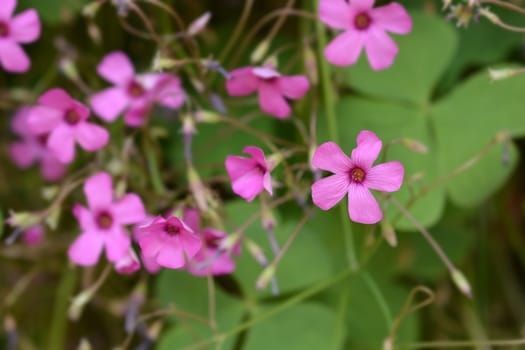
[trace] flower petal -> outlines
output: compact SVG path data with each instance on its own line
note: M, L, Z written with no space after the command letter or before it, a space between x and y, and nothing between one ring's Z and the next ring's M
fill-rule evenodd
M32 133L36 135L48 133L57 127L61 122L63 118L63 111L48 107L44 106L37 106L31 108L28 116L27 123L28 127Z
M71 129L64 125L58 125L50 134L47 142L47 146L49 149L56 157L59 161L66 164L70 163L74 160L75 152L75 147L74 136Z
M378 7L372 10L373 24L387 31L392 32L398 34L408 34L412 29L412 20L410 16L403 6L398 3L393 2L387 5Z
M352 152L351 158L353 162L367 172L370 169L377 158L378 157L382 147L382 143L380 139L371 131L363 130L358 134L357 141L357 146Z
M95 223L93 219L93 216L89 210L83 206L79 204L75 204L72 211L81 228L85 231L89 231L96 228L97 225Z
M101 62L97 67L97 73L108 81L117 85L126 85L130 80L134 78L135 72L134 68L130 60L127 55L120 51L116 51L109 54L105 56Z
M196 209L192 208L186 208L183 212L183 222L190 228L195 232L199 232L200 230L200 220L199 213Z
M400 162L396 161L384 163L371 168L367 173L363 185L369 188L376 190L388 192L393 192L399 190L402 184L404 175L404 167Z
M252 170L257 166L257 162L253 159L237 156L227 156L225 163L225 166L230 177L232 181L234 181L248 172Z
M304 76L285 76L278 78L277 83L282 94L290 99L298 99L303 97L307 92L310 86L308 79Z
M350 29L352 26L352 19L350 15L351 13L349 4L344 0L320 0L319 5L319 14L320 20L329 26L336 29Z
M315 151L312 160L312 164L317 168L335 173L344 173L348 172L352 164L350 159L341 149L336 143L332 142L327 142L320 145Z
M249 95L257 91L259 80L252 72L253 67L245 67L234 70L229 73L230 77L226 82L226 87L227 91L230 96L244 96Z
M328 210L337 204L348 192L349 182L347 175L337 174L316 181L312 186L312 199L314 204L323 210Z
M287 117L291 114L291 109L285 99L280 92L279 87L275 82L271 82L261 81L259 87L259 103L262 110L267 113L275 116L282 119Z
M112 262L116 262L126 256L131 246L131 242L130 238L127 233L120 227L108 233L105 233L105 241L106 255L108 260Z
M79 265L86 266L92 266L96 264L98 260L102 250L104 243L104 239L99 233L95 232L84 232L75 240L68 250L68 255L70 260Z
M354 8L361 10L368 10L372 8L374 4L375 0L350 0L350 5Z
M389 36L386 32L380 29L371 29L367 32L367 36L365 42L365 49L368 60L372 69L377 71L385 69L392 65L395 58L398 52L398 48L396 44Z
M187 232L183 232L180 236L180 242L182 243L183 249L185 252L188 259L189 260L191 260L197 253L201 248L202 246L202 241L196 234L192 234Z
M184 91L181 86L181 82L179 78L175 76L169 74L165 74L157 81L155 88L154 97L158 102L160 104L168 108L177 109L183 105L185 98Z
M255 168L241 176L232 182L232 186L233 192L250 202L263 190L263 174L258 170L260 169Z
M263 176L263 186L266 191L271 195L273 195L272 185L272 181L271 176L269 172L266 172Z
M22 43L29 43L34 41L39 38L41 31L41 23L37 12L33 9L29 9L17 15L11 20L9 29L10 35L15 41Z
M254 146L247 146L243 149L243 153L245 153L251 155L254 160L265 168L267 167L266 165L266 161L264 153L262 149L258 147Z
M144 104L140 103L139 104L135 104L129 107L129 109L125 112L124 119L125 124L131 127L138 127L144 124L148 115L149 111L149 105Z
M43 156L41 160L41 164L40 169L42 175L46 180L50 181L54 181L58 180L64 176L66 170L64 166L54 155L47 151Z
M109 139L109 134L107 130L98 125L91 123L84 122L84 123L77 125L74 131L75 136L78 141L80 145L84 150L92 152L98 150L102 148L108 143Z
M338 66L345 66L352 65L356 63L363 48L365 35L362 32L354 30L349 30L340 34L333 40L332 40L324 50L324 54L327 60L331 63Z
M169 241L169 243L164 245L158 254L156 260L159 265L165 267L175 269L181 268L185 265L185 261L182 246L178 237L172 237Z
M107 209L111 205L113 198L112 178L108 173L104 172L100 172L93 175L87 179L84 185L83 190L87 200L89 208L92 210L95 209Z
M64 111L73 107L74 100L62 89L58 88L55 88L48 90L43 94L42 94L38 100L39 104L59 110L63 110Z
M33 165L38 158L38 154L35 149L30 143L24 142L17 142L9 145L9 154L11 158L19 168L25 169Z
M366 187L361 184L351 183L348 190L348 210L350 218L352 221L364 224L373 224L379 222L382 218L383 215L378 203L370 191Z
M129 99L126 93L119 87L113 87L101 91L91 96L90 103L95 113L99 116L104 120L108 122L113 122L124 110L129 103Z
M0 64L6 71L16 73L22 73L27 71L30 67L31 63L29 58L20 45L14 41L10 39L2 39L0 42Z
M2 0L2 6L0 6L0 19L5 20L9 20L12 16L16 7L17 3L17 0Z
M142 222L146 217L146 212L142 201L139 196L133 193L128 193L117 201L112 205L112 210L114 214L116 221L121 224L136 224Z

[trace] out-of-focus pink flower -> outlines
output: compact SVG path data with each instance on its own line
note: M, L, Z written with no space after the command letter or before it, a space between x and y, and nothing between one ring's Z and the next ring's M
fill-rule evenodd
M310 85L308 80L304 75L286 76L282 76L275 70L267 65L263 67L245 67L234 70L230 72L230 79L226 81L226 87L230 96L246 96L258 92L260 108L265 112L278 118L285 118L290 115L291 109L285 98L296 100L303 97L308 90Z
M374 166L373 165L379 154L383 144L372 131L361 131L357 138L357 146L353 151L350 159L334 142L327 142L317 147L312 160L312 165L335 174L317 181L312 186L312 198L315 205L324 210L330 209L348 193L348 208L350 219L358 223L371 224L379 222L382 218L383 214L376 200L369 189L387 192L393 192L399 190L404 176L404 167L399 161L388 162Z
M248 146L243 149L243 152L249 154L252 158L248 158L237 156L226 156L225 166L231 179L233 192L250 202L264 189L272 196L272 182L270 172L274 165L265 158L264 152L260 148L253 146Z
M0 7L0 64L6 71L16 73L26 72L30 67L31 63L29 58L19 44L24 44L34 42L39 38L41 31L41 22L35 9L29 9L15 16L13 16L17 4L17 0L2 0Z
M187 265L188 271L195 276L220 275L229 274L233 272L235 268L235 263L228 251L222 251L218 248L222 240L227 237L227 234L219 230L211 228L201 228L199 214L197 210L191 208L184 210L183 221L201 237L203 244L199 251ZM240 246L238 243L233 250L236 255L240 254Z
M135 70L130 60L123 52L117 51L106 55L98 66L97 71L103 78L114 85L93 95L90 100L91 105L96 114L106 121L111 122L124 112L124 121L129 126L136 127L142 125L154 102L158 103L168 108L177 109L184 103L185 95L179 78L168 73L136 75Z
M320 0L319 7L319 14L321 21L333 28L343 30L325 49L324 53L328 61L334 65L345 66L356 63L363 48L364 48L371 67L375 70L381 70L389 67L393 62L398 50L396 43L390 38L387 32L398 34L408 34L412 28L412 21L408 13L402 5L394 2L377 8L373 8L375 0Z
M85 150L91 152L101 149L109 142L109 133L103 128L87 121L90 113L87 107L72 98L63 90L58 88L54 88L46 92L38 99L39 105L31 109L28 119L28 124L32 132L36 135L49 135L45 144L62 163L69 163L74 160L75 152L75 142L78 142L81 147Z
M18 167L25 169L36 163L40 163L40 171L45 180L54 181L60 179L65 174L65 167L46 146L48 134L42 134L37 136L30 132L27 121L31 107L23 107L18 110L13 119L12 124L12 130L22 139L9 145L9 152L10 156Z
M131 247L127 252L122 258L115 262L115 270L120 274L132 274L140 269L140 263L135 253Z
M42 243L44 236L44 229L42 225L36 225L26 229L22 234L22 238L24 242L28 245L32 246L36 246Z
M201 239L180 219L174 216L170 216L166 219L161 216L157 216L151 223L136 228L139 234L139 244L142 250L143 256L147 258L154 258L157 264L163 267L174 269L182 268L185 264L185 254L189 261L194 257L201 247Z
M150 273L155 274L160 271L161 267L156 261L156 257L144 256L142 249L140 253L141 260L146 270ZM154 220L156 218L148 215L145 220L138 224L134 226L132 231L134 240L138 243L143 235L146 234L144 231L139 229L140 227L150 225Z
M78 204L74 206L73 212L83 231L70 247L68 251L69 258L78 265L89 266L96 264L104 247L109 261L116 262L125 257L129 252L131 243L130 238L123 226L141 222L146 216L143 204L139 196L133 193L129 193L118 199L114 199L111 176L107 173L101 171L87 179L83 188L88 204L88 209Z

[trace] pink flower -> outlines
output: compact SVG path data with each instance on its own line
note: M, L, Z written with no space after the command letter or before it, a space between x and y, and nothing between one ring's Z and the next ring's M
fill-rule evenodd
M348 208L350 219L358 223L371 224L379 222L382 218L382 211L369 189L390 192L398 191L402 183L404 174L404 167L400 162L394 161L372 166L379 154L383 144L372 131L361 131L357 138L357 147L352 152L352 157L348 158L338 145L332 142L327 142L317 147L312 160L312 164L317 167L334 173L334 175L316 181L312 186L312 197L314 204L323 210L328 210L336 204L348 193Z
M230 96L244 96L252 94L258 91L260 108L265 112L280 118L285 118L290 115L291 109L285 98L292 99L298 99L303 97L309 89L309 82L306 77L301 75L291 76L282 76L276 71L270 67L245 67L234 70L230 72L230 78L226 83L226 87Z
M62 89L57 88L46 91L38 100L39 105L31 109L28 119L28 124L32 132L37 135L41 135L48 134L46 145L61 163L69 163L73 161L75 154L75 140L84 150L92 152L102 148L109 142L109 133L103 128L95 124L87 122L90 113L87 107L72 98Z
M222 240L227 237L227 234L219 230L208 228L201 229L198 211L194 209L185 209L183 218L189 227L200 236L203 242L203 246L188 264L188 271L192 274L198 276L207 276L208 274L219 275L229 274L233 272L235 268L235 263L228 252L219 250L219 246ZM235 254L240 254L240 245L236 245L234 249Z
M175 269L182 268L185 264L185 259L184 252L188 260L192 259L201 247L201 239L180 219L172 215L166 219L161 216L157 216L151 223L137 228L139 235L139 243L144 257L155 259L156 263L163 267Z
M407 34L412 30L412 21L409 15L402 5L395 3L373 8L374 0L352 0L348 1L342 0L320 0L319 9L320 20L332 28L345 30L340 34L326 47L324 52L328 61L334 65L345 66L355 64L363 48L365 49L371 67L375 70L382 70L390 66L398 52L398 46L386 33Z
M156 257L145 256L141 250L140 254L141 260L145 268L149 273L156 274L162 267L156 263ZM154 221L154 217L148 215L145 220L138 224L134 226L132 231L135 242L139 242L142 236L146 234L140 227L149 225Z
M270 172L273 166L270 162L266 160L263 152L260 148L253 146L248 146L243 149L243 152L249 154L253 158L248 158L237 156L227 156L225 163L226 169L231 179L233 192L250 202L264 189L272 196L272 182Z
M91 105L96 114L106 121L113 122L121 113L125 112L124 121L129 126L136 127L142 125L152 106L155 101L168 108L177 109L184 103L185 95L179 78L168 73L135 75L135 70L130 60L123 52L117 51L105 56L97 68L98 73L105 79L115 85L93 95L90 100Z
M121 258L115 262L115 270L120 274L132 274L140 269L140 263L135 253L131 247L127 253Z
M23 241L28 245L31 246L36 246L41 244L43 240L44 236L44 229L42 225L37 225L27 228L22 234Z
M27 10L13 17L13 14L17 4L17 0L2 0L0 7L0 64L6 71L18 73L26 72L30 67L31 63L29 58L18 43L24 44L33 42L39 38L41 30L41 24L37 12L33 9Z
M65 167L47 147L45 147L49 134L42 134L37 136L30 132L28 125L28 118L31 107L23 107L18 110L13 119L12 124L12 129L22 139L9 145L9 152L10 156L18 167L25 169L36 163L40 163L40 171L45 180L54 181L60 179L65 174Z
M74 206L73 212L83 231L70 247L68 251L69 258L78 265L89 266L96 264L104 246L108 260L112 262L116 262L125 257L129 252L131 241L123 225L140 223L145 217L145 210L141 199L135 193L129 193L116 200L113 195L112 180L108 173L100 172L87 179L83 188L88 204L88 209L78 204Z

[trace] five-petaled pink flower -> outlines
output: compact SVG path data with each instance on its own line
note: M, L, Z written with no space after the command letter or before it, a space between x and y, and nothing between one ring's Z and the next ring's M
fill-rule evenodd
M48 134L42 134L37 136L30 132L28 125L28 118L31 107L21 107L16 113L12 122L12 129L22 139L9 145L9 154L18 167L25 169L36 163L40 163L40 171L45 180L54 181L59 179L65 174L65 167L46 146Z
M348 208L350 219L358 223L371 224L379 222L382 218L383 214L376 200L369 189L390 192L398 191L403 181L404 167L400 162L394 161L372 166L379 154L383 144L372 131L361 131L357 138L357 146L352 152L352 157L348 158L338 145L332 142L327 142L317 147L312 160L312 165L335 174L317 181L312 186L312 198L315 205L324 210L328 210L338 203L348 193Z
M92 152L102 148L109 142L109 134L107 130L93 123L87 122L90 112L86 106L73 99L63 90L57 88L46 91L38 100L39 105L31 109L28 119L28 124L32 132L36 135L48 135L46 145L61 162L65 163L69 163L73 161L75 156L75 140L84 150Z
M114 85L91 96L90 102L94 112L106 121L111 122L124 112L124 121L129 126L136 127L142 125L154 102L158 103L168 108L177 109L184 103L185 95L179 78L169 73L136 75L135 70L130 60L123 52L117 51L106 55L98 66L97 71L103 78Z
M285 118L290 115L291 109L285 98L292 99L298 99L303 97L308 90L310 85L308 79L304 76L300 75L290 76L282 76L270 66L262 67L245 67L234 70L230 72L230 77L226 82L226 87L230 96L244 96L252 94L258 91L260 108L265 112L280 118Z
M186 262L185 255L189 261L194 257L201 247L201 240L185 222L174 216L170 216L166 219L161 216L157 216L151 223L135 228L138 233L138 242L142 251L142 255L146 258L154 258L157 264L163 267L174 269L183 268Z
M272 181L270 173L274 165L265 158L264 152L260 148L253 146L247 146L242 151L252 156L248 158L237 156L226 156L225 166L231 179L233 192L250 202L264 189L272 196Z
M233 272L235 268L235 264L229 252L220 250L219 248L221 241L227 237L227 234L222 231L212 228L201 228L199 214L197 210L191 208L184 210L183 220L192 230L200 236L203 242L202 247L188 264L187 268L190 273L197 276L220 275L229 274ZM238 244L233 248L233 253L240 254L240 245Z
M108 173L100 172L87 179L83 188L88 204L88 208L78 204L74 206L73 212L83 231L70 247L68 251L69 258L78 265L89 266L96 264L103 249L105 247L107 259L115 263L124 258L129 252L131 245L130 237L123 226L138 223L145 219L145 209L139 196L133 193L129 193L118 199L114 199L112 179Z
M320 0L319 9L320 20L332 28L345 30L340 34L326 47L324 52L328 61L335 65L343 66L355 64L363 48L365 49L370 65L374 70L381 70L389 67L393 62L399 48L386 32L390 32L398 34L408 34L412 28L412 21L409 15L402 5L395 3L373 8L375 0L352 0L348 1L342 0Z
M15 16L13 14L17 4L17 0L2 0L0 7L0 64L6 71L18 73L26 72L30 67L31 63L29 58L18 43L24 44L33 42L39 38L41 30L41 24L36 10L32 9L27 10Z

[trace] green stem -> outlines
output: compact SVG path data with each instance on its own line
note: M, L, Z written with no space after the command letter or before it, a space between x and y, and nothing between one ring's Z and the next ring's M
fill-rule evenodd
M318 40L317 47L318 58L320 73L322 94L324 101L326 120L328 127L328 133L331 140L338 143L337 120L334 109L335 103L335 96L330 79L330 67L324 58L323 53L323 49L327 43L326 35L323 24L319 21L316 21L316 32ZM346 209L343 202L338 205L340 216L340 220L343 226L343 231L345 239L345 243L347 258L350 268L355 271L359 270L359 265L355 249L355 246L353 234ZM314 1L314 7L317 1Z
M65 345L67 333L67 311L76 283L76 269L68 264L64 269L58 288L53 309L47 349L60 350L65 349Z
M361 276L375 299L380 308L384 318L387 330L390 330L393 323L393 317L385 298L374 279L372 277L367 271L362 271Z
M156 154L150 139L146 132L144 136L144 142L143 144L149 173L150 173L151 182L155 193L158 194L162 194L166 192L160 173L159 169L158 160L157 162Z

